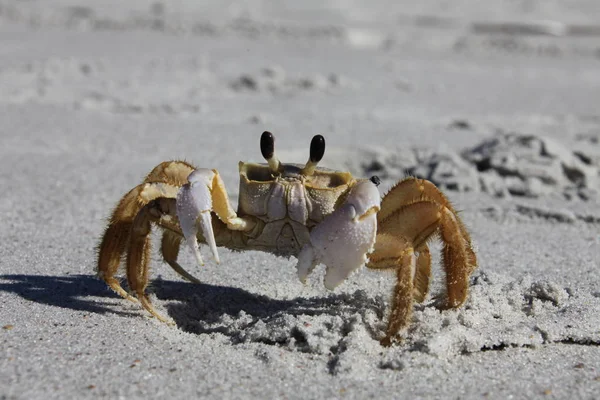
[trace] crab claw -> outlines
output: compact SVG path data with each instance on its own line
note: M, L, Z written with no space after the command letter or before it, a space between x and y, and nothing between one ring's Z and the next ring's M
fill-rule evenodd
M189 183L182 186L177 195L176 204L176 210L182 231L186 241L192 250L199 265L204 265L199 249L197 238L198 228L199 224L201 232L210 248L216 263L220 263L211 220L212 201L211 192L213 179L215 175L214 171L207 169L199 169L192 172L188 177Z
M351 189L344 203L336 210L315 227L310 234L310 242L304 245L298 256L297 270L299 278L303 283L318 263L326 264L326 271L324 284L327 289L332 290L341 283L354 271L367 262L367 254L373 249L377 228L377 221L376 217L380 207L380 195L375 185L371 181L366 180L357 182Z

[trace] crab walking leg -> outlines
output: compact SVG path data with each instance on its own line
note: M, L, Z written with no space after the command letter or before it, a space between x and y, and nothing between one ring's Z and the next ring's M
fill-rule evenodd
M122 256L125 252L129 237L131 226L131 222L115 221L111 221L105 232L99 247L98 272L98 276L106 282L112 290L124 298L137 303L137 300L122 288L118 280L114 277L119 267Z
M428 247L425 243L418 251L418 256L416 260L414 283L414 300L419 303L423 302L429 291L429 288L431 276L431 255Z
M182 240L180 236L171 231L165 230L162 237L161 244L161 253L165 261L181 276L185 279L193 283L201 283L199 280L190 274L177 262L180 246Z
M244 231L251 230L255 224L253 220L238 217L229 202L223 181L216 170L204 169L197 169L188 176L189 183L182 186L177 195L177 214L183 234L199 265L204 265L199 249L197 237L199 227L201 233L209 247L216 262L220 263L212 224L211 211L214 211L218 218L225 223L229 229Z
M126 250L132 223L137 211L137 199L142 189L140 185L124 195L112 213L109 224L104 234L98 249L98 258L97 271L98 277L104 280L117 294L133 302L138 301L124 290L118 280L114 277L118 270L122 257Z
M113 212L108 226L101 241L98 251L98 259L97 270L98 276L102 279L117 293L128 300L135 301L135 298L128 294L121 286L118 280L114 277L118 269L121 259L126 251L135 217L140 211L144 207L151 201L161 197L170 198L175 198L178 188L174 186L164 183L145 183L135 187L122 198Z
M381 210L378 216L379 220L383 220L396 211L400 207L420 200L424 200L428 199L446 207L453 212L455 212L450 202L442 192L431 182L427 180L413 177L409 177L400 181L391 188L382 199L381 206Z
M379 233L376 240L375 247L369 258L369 263L366 268L377 269L394 269L398 267L399 263L397 260L406 252L414 253L412 246L405 238L400 238L381 233ZM414 300L418 303L422 303L429 292L429 285L431 278L431 254L428 247L425 243L417 251L418 255L415 263L412 267L413 295ZM411 302L410 307L413 307Z
M366 263L368 254L371 250L375 241L377 226L376 214L379 209L380 201L380 195L375 185L367 180L356 182L351 189L344 203L336 210L315 227L310 234L310 242L304 245L298 257L297 271L299 279L303 282L318 263L326 265L326 272L324 282L326 288L332 290L342 282L355 270Z
M446 276L448 303L448 307L455 308L460 306L466 301L469 283L469 277L477 265L472 265L474 253L471 248L469 243L465 243L464 238L459 232L459 222L457 216L445 208L440 226L441 236L444 244L442 254L443 263Z
M381 341L382 345L389 346L399 331L409 325L412 315L415 286L414 286L416 271L416 258L411 244L406 238L385 233L378 233L373 253L370 256L370 260L366 267L373 269L385 270L390 269L395 270L397 280L393 291L391 308L386 335Z
M396 270L397 281L394 290L391 307L391 311L385 338L381 341L382 345L390 345L398 332L409 324L412 317L413 307L413 272L415 268L415 254L410 250L406 250L398 260L399 267Z
M383 233L400 238L411 244L413 248L420 249L436 231L440 232L443 243L443 265L446 275L448 302L448 307L458 307L466 300L469 276L473 269L470 264L469 251L470 245L460 231L456 215L446 207L429 200L423 200L401 207L395 212L380 222L378 233ZM378 256L376 251L373 257Z
M381 210L378 215L378 221L382 221L397 210L399 207L421 200L431 200L440 205L445 207L453 214L460 232L466 244L465 249L468 261L467 263L472 272L477 266L477 260L476 255L472 247L470 235L448 198L430 181L413 177L409 177L399 182L383 197L381 205Z
M162 182L177 186L182 186L188 182L188 176L194 171L195 167L192 165L184 161L165 161L158 165L148 174L144 180L144 183L153 182Z
M170 322L155 310L145 292L148 282L149 265L151 253L151 242L150 238L151 228L151 217L147 205L135 217L131 232L127 257L127 278L130 289L135 292L137 297L144 308L162 322Z

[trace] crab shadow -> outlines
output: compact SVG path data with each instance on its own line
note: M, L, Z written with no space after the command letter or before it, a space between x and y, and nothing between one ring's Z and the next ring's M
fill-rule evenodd
M11 275L0 275L0 291L13 293L28 301L73 310L91 312L100 314L111 313L126 316L130 316L135 314L114 310L114 302L103 301L96 298L114 298L119 297L108 290L107 285L91 275L79 275L59 276L37 275L15 274Z
M167 302L164 306L179 328L190 333L201 334L216 332L229 333L221 324L225 315L234 320L245 314L254 321L269 321L284 315L295 317L303 315L313 316L324 315L346 315L350 313L362 313L368 309L374 310L379 318L383 318L384 301L379 297L368 296L362 289L351 293L333 293L325 296L309 297L301 297L283 300L249 292L240 288L164 280L158 278L152 282L149 291L159 299ZM101 314L110 313L130 317L139 317L145 313L140 306L140 311L120 311L114 300L122 298L110 290L105 283L91 275L54 276L14 274L15 275L0 275L0 291L13 293L29 301L72 310L91 312ZM130 303L122 299L124 306ZM102 298L111 299L103 302Z
M332 293L324 296L306 297L297 297L290 299L275 299L265 295L257 294L238 288L200 284L191 284L173 285L173 282L159 280L154 282L153 291L159 299L179 300L165 305L169 315L180 329L190 333L201 334L220 333L230 337L234 343L239 339L239 333L260 321L266 324L278 324L282 318L294 319L304 316L336 316L354 314L363 314L368 310L373 310L381 320L384 316L385 303L381 296L369 297L363 289L348 293Z

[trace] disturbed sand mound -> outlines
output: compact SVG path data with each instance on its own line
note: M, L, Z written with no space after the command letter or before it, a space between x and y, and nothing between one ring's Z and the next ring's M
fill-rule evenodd
M480 188L489 193L501 197L511 195L517 196L538 197L558 191L568 198L578 196L585 200L597 194L600 174L600 164L592 161L592 156L584 154L580 151L573 151L554 140L531 135L513 134L503 134L485 141L479 145L462 153L463 158L476 167L479 173Z
M572 149L552 139L534 135L501 132L473 147L458 153L450 151L436 151L429 149L401 149L396 152L380 151L371 151L364 154L360 162L360 167L367 176L375 174L384 179L399 179L406 175L410 175L428 179L445 190L458 191L479 191L488 193L496 197L525 197L536 198L547 195L559 195L567 199L579 198L583 200L589 200L597 197L600 190L600 154L599 135L579 135Z
M364 358L363 362L369 364L375 363L383 369L403 369L410 358L408 354L423 353L439 358L449 358L460 354L499 350L511 347L535 347L555 343L597 346L600 342L600 318L595 311L600 307L600 294L563 286L555 282L533 279L527 276L518 280L496 273L480 271L473 276L470 297L464 307L456 310L442 310L436 306L441 300L436 298L416 307L413 324L404 334L405 340L384 355L378 341L384 334L388 304L384 295L358 290L353 293L332 294L328 296L277 300L228 288L213 288L199 293L187 301L167 306L179 327L191 333L202 334L220 334L232 344L259 343L290 351L296 351L326 358L330 374L354 368L354 359ZM256 356L268 359L268 349ZM581 321L578 326L571 325L574 320Z

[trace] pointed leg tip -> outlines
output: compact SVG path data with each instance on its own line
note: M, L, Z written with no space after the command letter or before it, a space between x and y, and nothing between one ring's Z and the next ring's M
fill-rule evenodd
M151 316L155 318L159 321L163 323L165 323L169 325L174 324L174 321L173 321L169 318L163 316L159 313L156 310L150 301L146 294L143 294L138 296L140 302L145 310L149 312Z
M196 251L194 254L194 255L196 259L197 264L201 267L203 267L205 263L199 251Z
M397 344L401 344L404 340L397 334L393 335L387 335L383 338L380 341L381 346L386 347L390 347Z
M130 295L127 295L125 298L125 299L137 304L139 303L139 300L136 298Z
M169 318L161 316L160 314L156 313L152 315L154 317L160 322L170 326L174 326L175 324L175 322Z

